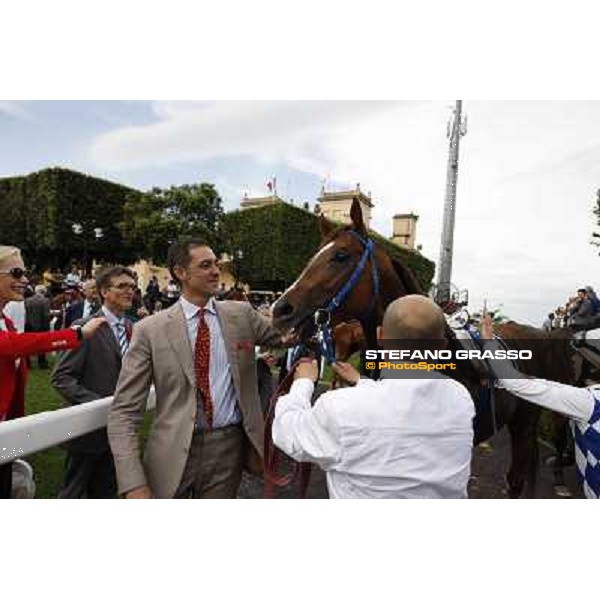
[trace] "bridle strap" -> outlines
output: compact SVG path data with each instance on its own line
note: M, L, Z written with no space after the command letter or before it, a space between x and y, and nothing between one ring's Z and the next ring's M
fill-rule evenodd
M366 316L370 315L374 309L379 295L380 283L379 274L374 254L374 241L369 238L364 238L354 231L348 230L362 245L364 249L359 261L348 279L345 283L329 302L325 308L318 309L315 313L315 322L317 326L319 342L322 353L329 364L335 362L335 350L332 337L330 322L330 317L341 305L358 281L364 270L367 260L371 259L371 269L373 289L371 301Z
M375 259L373 255L374 243L372 239L368 238L364 239L360 235L350 229L348 233L352 234L364 247L362 255L354 270L346 282L328 303L324 310L331 313L338 309L349 293L358 281L363 271L368 259L371 257L373 285L374 287L372 305L379 293L379 277ZM369 312L373 309L370 307Z

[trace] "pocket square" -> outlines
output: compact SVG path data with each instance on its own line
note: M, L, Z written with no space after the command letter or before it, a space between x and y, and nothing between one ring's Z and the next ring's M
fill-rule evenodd
M254 344L252 340L240 340L234 343L234 349L239 352L240 351L253 351L254 349Z

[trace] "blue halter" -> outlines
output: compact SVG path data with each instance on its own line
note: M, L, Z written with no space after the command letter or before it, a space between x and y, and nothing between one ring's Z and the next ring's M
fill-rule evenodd
M348 230L347 232L351 234L363 245L364 249L360 259L349 278L346 282L327 304L325 308L318 309L315 313L315 322L317 326L319 342L322 354L328 363L335 362L335 350L332 338L330 325L331 315L339 308L359 279L365 267L367 260L371 259L371 265L373 288L373 294L367 315L371 313L375 306L375 303L379 294L379 275L374 255L373 256L374 243L372 239L368 238L364 238L354 231Z

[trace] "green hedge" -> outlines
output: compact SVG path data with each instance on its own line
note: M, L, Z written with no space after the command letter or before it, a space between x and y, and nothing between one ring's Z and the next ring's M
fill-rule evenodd
M70 259L83 257L83 236L77 236L72 230L73 223L82 223L87 227L88 255L100 261L130 263L140 254L140 249L126 244L123 238L124 205L144 200L142 192L111 182L62 168L49 168L26 176L0 179L0 205L3 214L0 220L0 243L18 246L23 250L27 264L40 270L47 267L66 268ZM255 289L283 290L293 282L319 245L318 217L311 212L286 203L228 213L224 216L219 237L226 241L228 253L243 250L243 259L235 263L238 277ZM424 288L429 289L434 272L434 263L421 255L401 248L377 234L372 234L377 242L412 270ZM93 233L94 226L102 228L104 237L96 242Z
M0 179L0 205L2 209L2 218L0 222L0 243L21 247L29 266L35 265L40 269L47 267L65 268L72 257L82 258L84 253L83 235L87 235L88 255L99 259L128 262L130 255L124 243L118 225L122 218L124 204L127 197L138 192L124 186L63 168L50 168L24 176ZM83 224L86 231L78 237L72 230L73 223ZM96 226L103 229L103 238L96 242L93 230Z
M320 236L318 228L318 217L309 211L284 203L280 203L263 207L234 211L225 215L223 223L223 232L230 255L242 249L243 259L235 262L238 277L255 289L283 290L292 283L320 244ZM419 254L401 248L379 235L372 233L376 242L384 247L386 251L411 269L425 290L429 289L434 273L435 266L433 262Z

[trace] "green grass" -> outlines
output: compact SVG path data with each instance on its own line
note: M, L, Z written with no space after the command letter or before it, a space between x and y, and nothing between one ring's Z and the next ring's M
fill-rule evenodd
M36 485L36 498L56 498L63 480L65 456L66 452L60 447L55 447L24 458L33 466ZM52 388L49 382L51 369L43 370L38 369L36 365L37 359L33 359L34 368L30 368L25 399L25 411L27 415L62 408L66 406L60 395ZM54 358L49 355L49 362L51 368L54 364Z
M53 448L25 457L26 461L30 463L34 470L34 475L36 486L36 498L56 498L63 481L66 452L60 445ZM46 370L37 369L37 359L33 360L34 367L29 370L25 401L25 411L27 415L64 408L68 405L50 384L50 375L56 359L48 354L50 368ZM146 440L152 419L152 414L147 412L142 430L142 442Z

